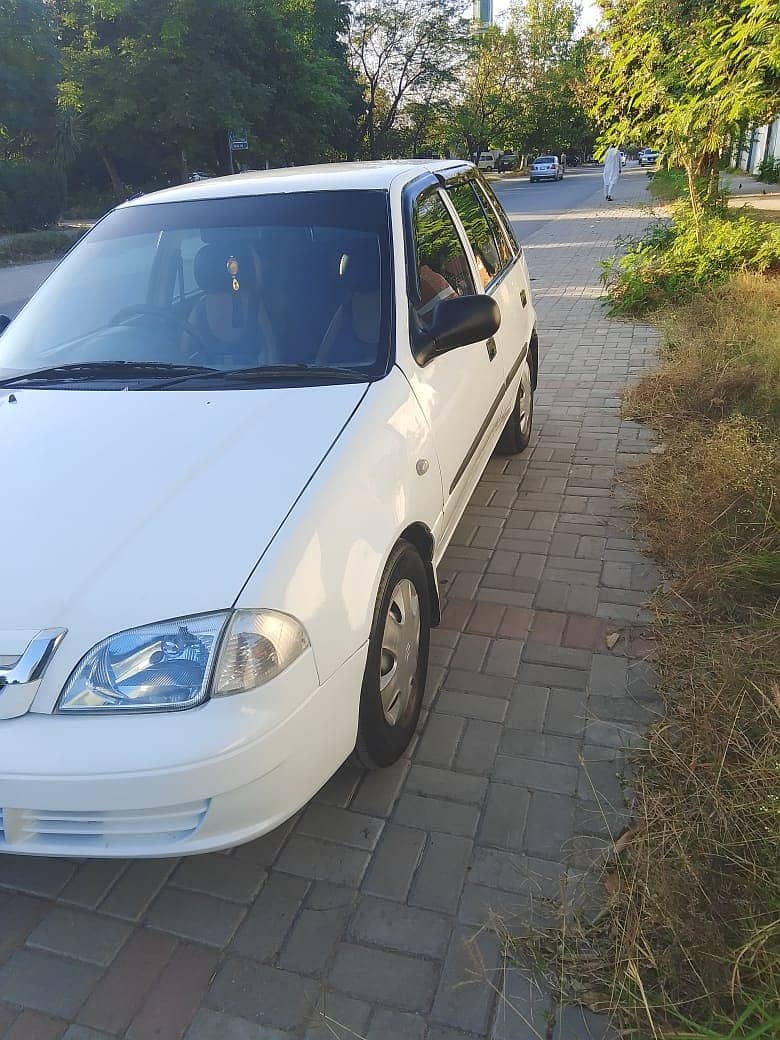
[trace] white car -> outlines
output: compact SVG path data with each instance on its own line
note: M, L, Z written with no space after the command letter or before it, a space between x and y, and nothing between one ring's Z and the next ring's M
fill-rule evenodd
M530 182L534 183L541 180L562 180L564 175L564 168L557 156L551 155L540 156L533 160L530 171Z
M527 268L505 214L472 165L463 162L431 161L298 168L206 180L138 198L113 210L83 238L0 336L0 461L4 494L0 615L0 852L74 856L176 856L230 847L271 830L302 807L354 750L367 767L389 765L404 752L416 728L424 691L430 632L441 612L436 569L492 451L520 452L530 440L538 350Z
M494 171L498 168L502 154L499 149L480 153L478 160L478 169L485 171Z

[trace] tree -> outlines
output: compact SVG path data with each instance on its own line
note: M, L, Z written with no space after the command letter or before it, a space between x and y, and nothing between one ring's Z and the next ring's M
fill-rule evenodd
M339 0L191 0L52 0L60 20L64 74L60 87L60 102L77 113L83 134L100 155L118 198L125 193L120 166L136 162L136 153L154 157L158 170L175 179L185 176L192 161L224 171L229 165L227 130L248 129L254 155L275 161L300 162L324 157L346 146L355 91L338 34L344 25L346 10Z
M463 5L459 0L357 0L353 5L348 34L348 52L354 73L364 92L364 104L361 122L369 157L376 158L382 154L392 134L396 132L403 105L413 101L432 105L454 81L456 72L462 64L467 36L465 23L461 17Z
M722 151L746 123L764 121L776 110L780 96L780 14L776 0L607 0L602 53L594 65L598 95L593 111L605 132L616 138L659 145L668 161L682 165L687 175L691 210L699 243L703 210L714 201L717 191L717 167Z
M585 56L589 48L588 40L577 37L576 32L581 7L572 0L520 0L511 7L510 22L518 41L518 62L527 112L524 145L530 151L568 151L573 148L585 151L591 136L588 115L583 103L583 89L586 76Z
M522 89L523 81L519 74L522 61L520 45L514 29L510 28L505 32L494 25L473 36L470 44L461 100L452 105L451 114L453 130L466 144L469 154L477 156L492 144L503 146L519 134L527 108L527 93Z
M53 131L56 87L59 61L50 9L43 0L0 0L0 152L7 157L48 139Z

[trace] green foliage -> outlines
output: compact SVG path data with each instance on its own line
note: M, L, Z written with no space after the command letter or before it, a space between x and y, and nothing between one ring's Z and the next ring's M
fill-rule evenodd
M659 145L669 161L683 167L688 175L691 204L697 221L703 204L717 189L717 159L729 140L738 138L747 123L765 121L776 108L780 83L780 9L774 0L606 0L603 43L594 60L594 75L598 93L593 110L605 134L623 141ZM702 197L695 178L708 176L708 193Z
M677 169L662 169L654 171L647 189L652 197L664 201L673 201L685 197L688 191L687 179L684 171Z
M15 234L0 241L0 266L18 264L60 258L77 240L83 232L71 229L53 228L46 230Z
M780 182L780 159L775 159L771 157L767 157L760 163L757 180L774 184Z
M0 0L0 158L13 156L37 141L46 141L51 133L58 68L58 56L52 17L52 7L43 0Z
M62 211L65 199L65 184L63 174L52 165L36 161L24 160L0 162L0 229L16 232L45 228L56 222Z
M780 267L780 226L760 222L749 216L732 215L728 211L704 214L698 225L685 207L678 205L673 224L653 225L642 239L630 241L626 252L603 263L602 279L608 288L611 314L639 314L669 301L685 300L696 292L724 282L732 273L750 271L760 272ZM701 231L701 243L697 237L697 231Z

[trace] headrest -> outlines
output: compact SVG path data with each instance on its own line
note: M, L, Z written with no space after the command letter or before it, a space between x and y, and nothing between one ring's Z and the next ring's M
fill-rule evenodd
M365 235L353 239L346 244L339 261L339 273L344 283L351 292L379 293L380 289L380 261L378 240L373 236Z
M230 260L237 261L238 269L236 275L240 290L256 288L257 282L257 274L252 251L234 242L232 249L230 243L220 244L208 244L202 247L194 257L193 272L198 287L208 293L228 292L232 290L233 276L230 269Z

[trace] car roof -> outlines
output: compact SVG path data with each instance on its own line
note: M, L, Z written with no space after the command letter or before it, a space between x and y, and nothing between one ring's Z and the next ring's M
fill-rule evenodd
M239 174L211 178L168 188L133 199L123 204L123 208L157 203L186 201L266 194L339 190L388 190L393 182L400 178L405 182L413 180L422 173L448 174L474 165L461 160L388 160L382 161L336 163L258 171L250 171Z

